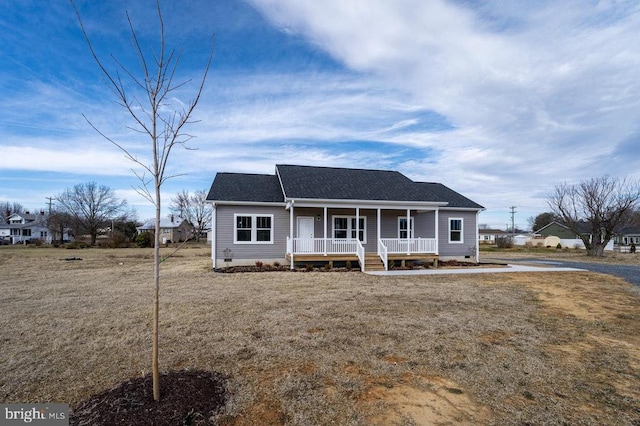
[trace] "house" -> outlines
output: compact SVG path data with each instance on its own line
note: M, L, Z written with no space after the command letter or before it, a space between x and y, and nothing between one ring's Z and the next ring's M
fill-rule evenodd
M545 245L550 245L544 243L545 239L548 243L550 237L557 237L558 241L562 247L585 249L584 243L580 237L580 235L576 235L571 229L565 225L554 221L534 232L532 243L541 242ZM578 225L578 229L582 235L590 236L591 234L589 226L586 222L580 222ZM611 240L604 249L608 251L613 250L613 240ZM554 240L553 247L557 244L556 240Z
M388 269L391 261L419 260L436 262L440 259L478 259L478 216L483 207L440 183L415 182L397 171L285 165L276 165L274 174L217 173L207 197L212 206L212 257L214 268L235 264L250 264L256 261L288 263L293 270L295 263L313 262L356 261L362 270Z
M43 211L38 214L32 214L28 212L22 213L16 213L12 214L0 223L0 239L11 244L24 243L28 243L34 240L39 240L47 243L51 243L51 236L47 225L45 213Z
M188 220L171 215L169 218L161 219L160 224L160 240L164 245L168 242L180 242L185 241L193 237L193 227ZM155 230L155 219L147 222L141 226L136 228L139 234L143 232L149 232L153 233Z
M616 234L615 238L615 242L620 246L629 246L632 244L639 246L640 244L640 226L628 226L623 228Z
M495 244L497 237L508 236L512 234L499 229L481 228L479 230L479 244Z

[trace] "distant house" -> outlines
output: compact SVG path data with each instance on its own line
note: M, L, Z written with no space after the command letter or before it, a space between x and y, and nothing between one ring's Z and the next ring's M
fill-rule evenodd
M629 226L621 229L616 235L615 239L617 244L621 246L630 246L631 244L640 245L640 226Z
M295 262L358 262L362 270L388 269L391 261L454 259L478 259L478 216L483 207L453 190L439 183L416 182L396 171L286 165L276 165L274 174L218 173L215 177L207 198L213 207L211 244L214 269L223 264L250 264L256 261L289 263L293 269Z
M496 244L496 238L503 236L512 235L505 231L499 229L481 228L479 230L479 244Z
M571 248L585 248L584 243L581 238L580 235L591 237L591 231L588 224L585 222L578 223L578 229L581 234L579 235L575 234L572 230L565 225L554 221L547 225L533 232L533 243L542 242L546 239L548 242L550 237L557 237L561 246ZM604 249L609 251L613 250L613 240L611 240Z
M3 242L11 244L28 243L34 240L40 240L47 243L51 242L50 232L47 226L45 213L33 214L27 212L25 213L14 213L0 223L0 238Z
M193 227L188 220L172 216L165 219L161 219L160 224L160 234L159 232L160 241L164 243L171 242L180 242L185 241L193 237ZM143 232L155 232L155 220L151 220L141 226L136 228L139 234Z

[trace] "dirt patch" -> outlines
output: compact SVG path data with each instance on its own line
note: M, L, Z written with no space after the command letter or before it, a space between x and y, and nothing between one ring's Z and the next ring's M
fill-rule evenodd
M200 371L180 371L164 373L160 376L161 391L161 399L157 402L153 400L152 379L150 375L127 381L112 389L90 397L73 408L70 414L70 425L148 425L161 426L214 424L216 415L224 408L226 400L225 388L226 379L222 374Z
M452 381L441 377L418 377L413 380L414 384L403 384L391 387L381 386L375 386L368 390L363 398L363 403L382 402L382 412L371 416L367 419L369 424L376 425L405 424L429 425L464 424L483 424L488 422L491 418L490 410L472 401L459 385Z

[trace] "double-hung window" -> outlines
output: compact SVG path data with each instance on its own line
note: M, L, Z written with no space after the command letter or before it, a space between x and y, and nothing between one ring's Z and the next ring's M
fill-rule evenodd
M398 238L403 239L410 238L414 238L414 218L410 216L409 229L409 234L407 234L407 220L406 216L404 217L398 217Z
M236 214L234 217L234 243L243 244L273 244L273 215L240 214Z
M357 225L355 216L333 216L333 237L336 239L359 239L361 242L366 243L366 217L359 217L359 227Z
M463 218L449 218L449 243L463 243Z

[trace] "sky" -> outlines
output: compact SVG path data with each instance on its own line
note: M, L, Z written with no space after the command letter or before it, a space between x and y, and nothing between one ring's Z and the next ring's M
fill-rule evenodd
M416 181L440 182L484 206L479 223L502 229L511 224L511 206L515 206L515 226L526 229L529 218L549 210L546 200L556 185L605 176L640 180L640 2L620 0L485 0L194 0L180 2L162 1L167 47L181 54L175 81L186 83L169 98L167 109L187 104L195 95L213 40L214 56L200 102L186 131L195 138L172 151L167 174L176 175L162 186L163 216L169 213L170 198L180 191L208 190L217 172L274 173L276 163L397 170ZM149 161L150 142L131 129L134 124L109 89L84 40L74 10L67 0L0 1L0 201L16 202L31 210L48 209L48 199L75 185L92 181L109 187L135 209L141 222L154 216L154 207L137 192L139 168L90 126L84 116L103 133L145 161ZM139 73L126 16L127 11L144 50L158 53L158 21L153 0L75 1L96 52L110 70L117 70L116 60L132 72Z

